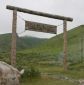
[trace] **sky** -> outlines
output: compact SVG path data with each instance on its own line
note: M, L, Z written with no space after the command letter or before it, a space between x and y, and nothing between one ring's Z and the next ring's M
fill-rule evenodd
M73 22L68 22L68 24L67 29L69 30L80 25L84 24L84 0L0 0L0 34L9 33L13 32L12 31L12 11L6 9L6 5L10 5L19 7L28 9L42 12L46 12L47 13L59 15L73 18ZM37 22L48 24L55 25L58 26L58 29L57 27L58 34L62 32L63 32L63 27L62 25L60 26L57 25L59 25L63 23L63 21L59 20L52 19L39 16L27 14L18 12L18 14L17 19L18 17L17 24L17 34L18 32L19 36L23 36L25 35L37 37L44 38L49 38L55 36L54 34L41 33L39 32L24 31L25 29L25 21L23 20L27 20Z

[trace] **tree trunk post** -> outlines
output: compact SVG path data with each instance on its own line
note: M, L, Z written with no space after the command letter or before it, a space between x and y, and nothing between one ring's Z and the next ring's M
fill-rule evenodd
M67 21L65 20L63 21L63 25L64 37L64 69L66 72L67 68Z
M14 66L16 65L16 36L17 38L16 34L17 22L17 10L13 10L13 15L12 28L12 37L11 50L11 65Z

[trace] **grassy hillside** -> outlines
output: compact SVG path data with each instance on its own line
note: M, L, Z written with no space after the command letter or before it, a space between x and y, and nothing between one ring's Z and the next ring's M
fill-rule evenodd
M24 54L25 56L29 57L29 61L31 58L31 62L33 58L35 60L36 57L36 61L42 60L40 63L43 63L44 61L44 60L48 62L45 62L45 63L53 61L51 62L55 62L63 64L61 62L63 61L63 34L59 34L61 35L58 35L48 40L44 43L39 46L36 47L38 48L34 48L29 50L25 50L18 53L18 56L20 53L20 55ZM81 54L82 56L81 49L81 38L84 38L84 25L82 25L80 26L75 28L69 31L68 32L68 59L69 63L71 62L76 63L81 61ZM84 45L82 46L84 49ZM83 43L84 44L84 41L82 41Z
M17 44L17 48L23 51L17 51L17 61L20 57L20 62L27 63L29 62L34 63L46 64L50 64L63 65L63 34L59 34L61 35L58 35L50 39L45 41L45 43L41 43L40 42L43 41L36 38L18 38ZM81 48L84 48L84 45L82 47L81 45L81 38L83 38L84 36L84 25L80 25L82 26L79 26L69 31L68 32L68 62L69 64L81 62L83 59L82 54L84 53L84 49L83 52L81 52ZM0 50L9 50L10 48L10 38L11 40L10 34L8 35L1 35L0 40L0 46L1 46ZM7 57L7 52L6 54L1 53L0 55L3 56L5 56L6 55ZM23 48L29 48L25 50ZM84 44L84 42L83 40L82 43ZM39 43L41 44L39 45L36 44L39 44ZM25 61L22 60L24 59Z
M18 37L17 35L17 50L21 50L28 49L33 47L37 47L35 46L38 45L46 39L42 39L31 37ZM0 52L7 52L11 50L11 34L4 34L0 35ZM34 43L34 44L33 45L33 43Z
M42 84L47 85L56 85L54 84L61 85L81 85L77 82L74 82L79 79L84 79L84 62L81 63L81 61L83 61L84 56L82 58L82 53L84 54L84 49L81 53L81 48L84 48L84 25L80 25L82 26L79 26L69 31L68 32L68 62L69 68L67 72L64 71L63 66L63 34L58 35L50 39L45 41L44 43L40 43L38 46L37 44L34 48L35 43L31 41L32 45L32 48L24 50L24 48L23 50L19 51L17 51L17 67L20 69L24 68L26 72L25 73L26 76L28 75L30 74L26 71L28 71L30 72L30 70L31 67L34 68L40 72L45 74L45 73L49 74L45 77L42 78L44 79L35 80L31 80L30 78L30 80L26 77L26 81L27 82L23 81L22 80L22 85L37 85L41 84L42 81ZM3 60L9 63L10 63L9 56L10 58L10 54L8 53L0 53L0 60ZM27 42L26 40L28 39L26 37L21 43L22 39L18 39L21 44L22 45L26 45L24 42L25 40L26 42L28 46L29 39ZM83 44L83 46L81 46L81 41ZM22 47L23 46L19 46L17 47L21 47L21 50L22 48ZM51 78L53 77L57 78L55 79ZM64 80L60 79L62 78L64 79L66 80ZM7 41L3 43L9 42ZM2 43L3 49L4 47ZM33 72L35 73L34 69ZM6 38L7 40L9 39L7 38ZM81 40L82 37L82 42ZM68 79L65 78L70 78ZM3 39L5 39L4 37ZM3 41L2 39L1 41ZM68 80L70 79L70 81Z

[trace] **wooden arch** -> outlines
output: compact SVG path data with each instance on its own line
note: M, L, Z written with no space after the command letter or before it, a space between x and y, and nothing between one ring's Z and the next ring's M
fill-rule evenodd
M20 12L31 14L41 16L55 19L62 20L63 20L63 27L64 37L63 35L64 39L64 70L67 70L67 21L73 21L73 19L69 17L62 16L50 14L36 11L31 10L17 7L8 5L5 7L10 10L13 10L13 16L12 29L12 39L11 52L11 63L14 67L16 64L16 34L17 20L17 11Z

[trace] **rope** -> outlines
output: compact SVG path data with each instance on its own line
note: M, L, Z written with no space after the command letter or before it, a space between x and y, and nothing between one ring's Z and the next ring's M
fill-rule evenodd
M19 15L17 15L21 20L25 21L25 19ZM17 34L21 34L25 32L27 30L25 30L19 33Z
M17 15L18 17L24 21L25 21L25 19L19 15Z

